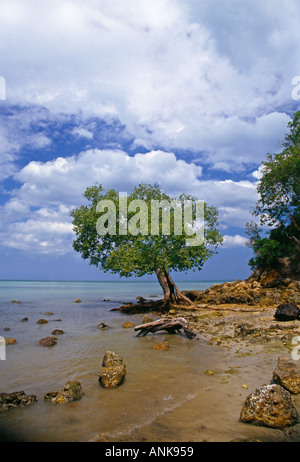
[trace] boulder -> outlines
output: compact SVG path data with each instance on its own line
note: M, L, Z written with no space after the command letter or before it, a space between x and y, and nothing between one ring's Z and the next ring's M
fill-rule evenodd
M9 410L10 408L23 407L30 405L36 402L39 399L34 395L28 395L23 391L19 391L21 392L4 393L0 393L0 412L3 412Z
M39 342L39 344L46 347L50 347L56 345L57 341L57 338L55 337L48 337L41 339Z
M83 393L81 385L79 381L68 381L64 386L63 390L61 391L50 392L45 395L44 398L45 401L48 401L54 404L67 404L81 399L84 393Z
M277 308L274 316L276 320L281 321L290 321L300 319L300 311L296 303L292 302L288 302L280 305Z
M300 393L300 366L291 360L283 357L278 357L278 363L273 373L273 381L277 384L283 387L291 393L296 394Z
M278 287L282 282L282 277L280 273L273 269L271 270L265 270L260 277L260 283L263 288L271 288Z
M283 429L298 423L298 414L296 409L293 404L290 393L278 384L274 384L270 385L265 385L259 388L248 396L244 404L240 414L240 418L242 422L279 429Z
M121 385L124 380L126 373L126 368L122 358L114 352L107 351L104 356L101 370L99 374L99 381L101 385L105 388L111 389L112 388L116 388Z

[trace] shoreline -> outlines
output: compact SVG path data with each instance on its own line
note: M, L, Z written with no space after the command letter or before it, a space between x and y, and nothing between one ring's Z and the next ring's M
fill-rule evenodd
M175 306L167 313L151 311L153 320L163 317L175 318L180 317L186 318L190 329L198 334L196 339L187 339L184 334L152 334L136 342L132 329L122 329L123 320L130 319L140 324L145 311L132 314L120 311L114 319L113 329L100 333L96 325L92 328L86 318L88 331L82 330L83 337L88 333L94 339L90 345L92 354L81 373L88 391L95 393L95 399L99 391L92 372L96 365L95 352L99 350L99 339L104 350L117 346L108 339L115 332L124 343L117 348L128 364L128 389L126 384L114 396L126 396L126 400L121 402L125 412L118 416L118 407L113 403L109 404L109 395L104 396L118 423L120 418L124 420L124 434L111 430L111 438L105 430L102 439L101 432L93 440L111 443L133 442L186 442L277 441L300 441L300 423L284 430L279 430L242 423L239 419L240 412L247 396L262 385L271 383L274 370L281 355L290 359L294 345L291 340L300 335L300 320L280 322L273 317L280 301L298 294L286 285L279 298L279 288L269 289L268 298L264 290L260 290L261 296L257 304L237 303L220 303L223 297L235 294L241 301L243 282L230 283L218 284L202 291L193 291L194 296L200 297L195 302L195 306ZM160 404L149 418L138 419L134 412L134 404L127 406L128 394L140 389L140 384L134 380L143 380L145 375L159 379L159 388L146 393L141 403L147 416L148 399L156 399L162 389L168 389ZM72 348L78 347L79 335L75 328L76 340L66 325L66 335L59 339L61 350L58 344L53 350L35 350L46 357L60 356L62 351L68 351L71 369L74 360L76 369L80 362ZM76 407L53 410L53 419L57 411L64 415L71 411L79 419L83 418L80 409L93 421L94 406L103 406L87 394L83 402ZM39 410L38 406L22 411L24 421L32 415L38 417L41 423L50 409ZM170 343L170 351L156 353L152 346L162 340ZM48 328L31 323L27 325L28 332L37 333ZM300 416L300 395L293 395L293 402ZM19 317L26 305L10 305ZM82 360L86 361L86 348L88 340L82 339ZM182 395L174 397L177 384L177 376L182 387ZM90 311L81 311L81 305L73 302L75 312L87 315ZM125 425L126 413L130 416L130 425ZM136 347L139 352L139 367L136 361ZM91 319L97 318L97 307L93 306L95 311ZM155 371L160 361L160 374ZM174 364L180 364L180 368L174 369ZM145 368L143 375L138 367ZM104 311L103 318L98 320L106 321ZM148 380L143 386L148 389ZM137 399L132 395L132 404ZM64 310L64 302L59 309ZM192 382L184 382L189 377ZM250 283L249 290L254 290Z
M208 370L203 372L207 380L207 386L201 389L195 390L195 396L177 408L160 416L146 428L136 430L121 442L145 442L150 441L158 426L164 428L164 432L158 442L187 442L186 438L181 439L182 430L181 425L185 421L185 434L188 427L191 442L300 442L300 423L282 430L248 424L240 421L240 412L247 397L259 387L273 383L273 372L280 356L292 360L291 353L294 346L291 342L293 337L300 335L300 321L279 322L274 319L275 308L270 307L259 307L218 305L193 309L179 309L174 317L185 317L189 322L189 327L201 337L211 349L216 350L216 362L212 361ZM300 416L300 395L292 395L292 400ZM172 438L172 434L176 434L177 440ZM157 317L160 313L151 313ZM220 413L225 415L220 419ZM191 343L198 340L192 339Z
M275 318L277 307L291 299L298 302L300 285L297 281L288 280L282 287L258 287L257 282L234 281L233 283L217 284L204 291L184 291L195 301L195 306L174 306L166 315L156 311L150 312L154 319L167 316L172 318L183 317L188 321L189 328L204 340L210 346L217 349L219 358L223 358L223 367L212 363L211 368L207 373L210 377L211 383L206 391L206 400L217 401L220 409L232 416L227 423L236 429L236 437L232 438L232 433L225 428L214 431L213 425L218 426L218 415L213 405L208 406L199 392L188 406L195 423L185 422L190 430L191 441L199 441L228 442L233 441L300 442L300 422L293 426L282 430L242 423L238 418L243 404L248 395L263 385L273 384L273 373L280 356L293 361L292 354L295 345L293 341L297 336L300 343L300 320L280 321ZM151 438L151 427L168 423L170 434L173 426L177 427L177 421L186 417L186 411L179 408L153 422L147 432ZM251 303L222 303L224 298L238 295L241 301L248 299ZM125 441L144 441L143 431L138 431ZM292 394L292 400L300 416L300 395ZM212 416L203 419L203 406ZM236 287L246 289L246 284L249 291L237 292ZM201 429L201 436L195 431L198 425ZM257 297L255 301L252 294L255 290ZM166 439L161 441L174 441ZM218 391L221 385L222 391Z

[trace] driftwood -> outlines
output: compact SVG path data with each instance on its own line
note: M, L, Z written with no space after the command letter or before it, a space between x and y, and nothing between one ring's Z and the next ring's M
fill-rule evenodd
M174 334L178 332L182 329L187 337L190 339L196 337L196 334L189 329L187 320L183 318L170 319L168 318L164 318L153 322L143 324L135 327L134 330L138 332L137 336L145 336L149 333L154 333L161 330L166 330L169 334Z

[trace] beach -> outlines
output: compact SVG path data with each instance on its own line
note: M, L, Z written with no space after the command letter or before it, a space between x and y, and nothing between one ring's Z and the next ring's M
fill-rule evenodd
M202 306L179 310L166 316L175 317L183 316L188 320L190 328L198 335L191 340L181 334L171 335L165 332L137 337L133 327L123 327L127 321L136 326L142 323L143 314L127 314L110 310L125 302L135 301L137 295L152 299L162 296L156 283L83 283L1 282L1 336L16 338L16 343L6 347L6 360L1 362L1 392L23 391L37 396L37 402L27 407L13 409L0 413L1 441L27 441L152 442L300 441L300 424L284 430L253 426L240 421L240 411L247 396L260 386L271 383L275 367L280 356L291 358L292 339L300 333L300 321L280 323L273 318L277 306L252 306L236 304ZM126 377L119 389L105 390L100 385L98 379L103 357L106 351L113 351L121 356L126 366ZM44 401L45 394L62 388L68 380L80 380L84 394L82 399L70 405L53 405ZM39 346L39 340L51 334L54 329L63 330L64 334L57 336L57 344L49 348ZM203 283L181 283L188 290L203 290L213 285L214 281ZM300 414L300 398L293 394L293 403ZM163 342L169 343L167 351L154 348ZM111 327L106 330L98 329L99 322ZM154 320L159 318L160 313L150 313ZM46 324L37 324L38 319L46 319Z

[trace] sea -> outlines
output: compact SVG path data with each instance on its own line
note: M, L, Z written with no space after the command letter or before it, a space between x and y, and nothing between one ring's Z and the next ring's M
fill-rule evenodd
M0 413L0 441L55 442L139 441L185 441L199 436L188 433L189 412L183 409L194 408L193 399L204 396L209 387L209 378L204 372L210 369L216 369L222 360L219 351L198 334L195 339L189 339L182 334L171 335L164 331L138 338L133 328L124 328L123 324L128 321L136 325L142 323L143 314L127 315L113 309L126 302L135 302L138 296L154 300L163 296L157 282L132 280L128 281L83 282L27 281L0 281L0 336L16 338L16 344L6 345L0 361L0 394L20 391L37 396L38 401L31 406L13 409ZM105 351L112 351L122 357L127 371L123 384L118 389L108 390L101 387L98 379ZM44 400L45 393L63 390L65 382L79 379L84 393L82 400L70 405L54 405ZM178 282L182 290L203 290L220 281ZM64 333L57 336L57 344L51 347L44 347L39 344L40 339L51 336L54 329L61 329ZM157 343L169 342L169 351L161 351L153 348ZM99 323L106 323L110 328L104 331L98 328ZM181 410L176 422L170 416L177 410ZM208 414L204 404L198 416ZM49 323L37 324L38 319L46 319Z

